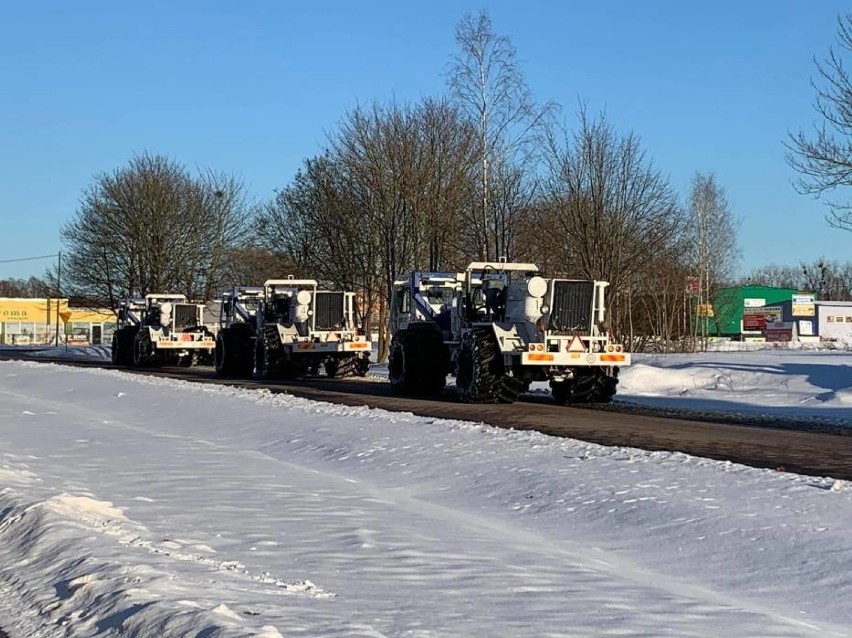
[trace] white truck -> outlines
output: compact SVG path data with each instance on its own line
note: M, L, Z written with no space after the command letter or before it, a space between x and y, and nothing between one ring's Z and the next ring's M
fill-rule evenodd
M263 287L263 298L256 314L255 368L259 377L268 379L297 377L317 373L322 366L328 377L364 376L368 369L372 344L358 323L354 292L319 290L317 280L288 278L267 280Z
M184 295L159 293L146 295L144 308L141 313L140 320L133 344L132 355L133 364L138 367L170 365L190 366L198 364L212 363L215 341L212 333L203 323L204 304L190 303Z
M548 381L555 403L606 403L615 395L619 369L632 361L622 345L613 341L605 325L605 291L609 283L603 281L543 278L534 263L472 262L463 273L415 273L395 287L391 321L393 335L389 360L389 379L396 392L432 395L443 390L447 374L454 373L459 399L473 403L512 402L535 381ZM439 308L428 300L443 300Z

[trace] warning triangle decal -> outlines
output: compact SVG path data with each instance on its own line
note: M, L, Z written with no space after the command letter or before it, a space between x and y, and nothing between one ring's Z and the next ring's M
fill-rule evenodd
M585 351L585 347L583 343L579 337L575 336L572 341L568 348L568 352L580 352Z

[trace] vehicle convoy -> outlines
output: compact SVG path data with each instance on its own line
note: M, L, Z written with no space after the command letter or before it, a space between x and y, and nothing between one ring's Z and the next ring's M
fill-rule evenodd
M328 377L364 376L368 369L371 344L356 321L355 292L318 290L317 281L310 279L274 279L264 282L262 300L256 313L255 368L258 376L265 379L292 378L317 373L322 366Z
M395 282L391 314L392 339L389 357L389 381L397 393L436 395L443 391L448 373L455 375L458 398L469 403L512 402L535 381L549 381L555 403L609 403L616 392L619 367L630 364L630 354L611 339L605 325L605 290L609 282L589 280L547 279L539 275L537 266L530 263L472 262L464 273L413 273L408 280Z
M137 367L172 365L188 366L211 362L215 343L212 334L203 323L203 305L187 302L185 295L171 294L147 294L143 300L126 300L119 309L119 328L113 338L113 361L125 365L131 364Z
M234 286L224 294L220 304L219 325L216 335L216 340L214 361L215 371L218 376L251 377L255 366L255 346L257 330L257 312L263 302L264 290L263 286Z
M117 327L112 337L111 358L112 363L116 365L133 365L133 349L136 336L139 330L142 316L145 310L145 298L130 298L120 302L117 315Z

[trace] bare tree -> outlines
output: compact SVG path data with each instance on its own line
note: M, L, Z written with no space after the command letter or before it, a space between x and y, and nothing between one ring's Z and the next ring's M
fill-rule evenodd
M228 259L237 248L246 246L250 230L249 222L256 216L257 209L243 182L232 174L206 169L194 182L196 194L195 204L205 224L201 233L203 239L196 262L198 287L202 291L200 299L211 300L226 287L234 282L227 273L229 266Z
M453 265L458 259L472 256L458 212L469 207L475 198L475 185L473 180L479 147L475 129L461 117L459 111L443 100L427 99L423 101L419 123L421 143L424 149L422 167L424 186L425 227L429 246L428 262L420 265L433 272Z
M265 250L278 257L279 263L287 272L278 273L319 279L323 284L360 292L361 310L369 322L378 294L379 267L373 242L359 206L360 199L349 179L340 160L331 154L307 160L292 182L278 193L259 215L257 225L258 239Z
M394 104L385 106L375 103L370 111L358 109L350 113L333 145L356 195L363 232L363 239L369 246L374 262L373 272L379 276L381 296L377 326L379 331L378 360L384 360L389 346L387 331L387 314L394 280L424 261L429 246L424 234L422 211L422 176L419 170L423 149L418 147L416 115L411 109Z
M414 105L373 103L369 108L358 107L346 115L339 130L330 137L330 149L324 156L307 161L292 183L279 192L258 218L258 232L265 248L284 255L303 272L334 285L357 291L365 320L379 330L379 360L383 359L386 342L386 315L394 280L414 269L455 268L466 248L461 240L459 209L468 206L473 192L472 177L477 141L474 130L447 101L427 98Z
M815 109L820 119L810 136L801 131L790 135L786 143L788 164L802 176L796 183L798 192L820 198L829 192L852 186L852 80L843 60L852 52L852 14L837 17L837 48L830 48L827 59L815 62L819 80L810 82L816 92ZM827 201L831 211L826 218L829 225L852 232L852 204L848 201Z
M268 279L279 278L295 272L295 268L288 260L286 254L255 245L249 241L228 250L223 260L222 276L225 283L235 285L258 285Z
M180 165L162 156L144 154L132 158L128 166L97 176L92 185L85 190L78 211L62 228L63 258L62 289L67 294L90 300L92 304L116 308L122 298L154 292L181 292L192 298L207 301L223 284L223 257L227 251L241 242L251 211L242 185L234 178L209 171L195 179Z
M472 209L467 227L474 231L479 258L488 260L503 256L510 257L511 241L508 233L514 225L511 218L517 209L513 204L518 201L516 189L495 190L495 171L502 174L502 178L513 175L514 179L525 176L525 166L535 151L535 135L546 122L556 107L551 103L538 107L527 85L514 46L508 37L494 32L489 13L483 9L476 15L466 14L457 26L456 39L459 50L448 65L448 83L454 100L475 125L479 142L479 196L477 205ZM493 205L502 196L502 201Z
M852 264L848 263L844 266L836 262L833 263L821 258L811 264L801 263L801 272L803 277L798 286L801 289L814 292L817 299L826 300L849 300L852 289Z
M538 235L546 238L549 249L557 251L561 275L610 281L610 306L613 325L621 335L629 333L630 292L638 278L652 269L656 259L682 232L684 219L675 194L667 179L648 161L636 135L618 135L603 116L592 121L581 108L577 131L559 140L555 133L549 138L549 173L546 184L549 214L544 217Z
M713 174L696 173L692 181L689 198L687 231L690 241L688 257L692 271L697 274L698 280L696 319L695 325L697 336L704 338L703 345L706 349L707 325L706 318L713 292L721 283L731 279L738 255L736 228L737 223L731 212L723 189L717 182Z
M852 300L852 262L841 263L828 261L822 257L809 263L802 262L796 266L785 266L771 265L752 270L747 277L742 280L741 284L756 284L794 289L804 291L809 291L815 293L819 299L845 301Z
M795 268L771 264L758 268L754 269L739 281L739 285L757 285L787 288L798 288L801 277L801 268Z
M48 297L51 293L50 284L43 279L32 276L27 279L15 279L15 278L0 280L0 297L10 297L33 298Z
M472 130L460 117L458 112L443 101L426 99L416 106L382 105L374 104L371 110L357 109L349 114L332 145L348 179L350 191L355 195L358 214L363 226L359 241L370 243L375 265L372 272L381 274L383 302L380 306L379 359L384 357L386 344L386 316L394 281L411 270L455 267L460 221L456 213L470 195L470 178L477 142Z

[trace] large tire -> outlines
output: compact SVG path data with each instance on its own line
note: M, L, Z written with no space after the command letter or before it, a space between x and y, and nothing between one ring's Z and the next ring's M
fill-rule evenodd
M134 366L139 367L150 367L157 364L157 354L154 349L151 341L149 332L146 328L138 332L135 337L132 353Z
M354 376L363 377L368 373L370 365L369 355L364 356L362 355L356 355L354 362Z
M369 356L364 356L361 354L350 354L339 357L330 357L325 360L323 364L326 375L330 378L364 377L369 369Z
M254 372L258 378L265 378L264 361L264 348L262 335L259 335L255 342L254 355Z
M288 376L288 371L282 356L282 349L276 323L267 323L257 336L255 351L255 360L257 371L257 376L266 380L273 380Z
M282 376L279 353L277 348L271 348L266 339L259 339L258 376L265 380L275 380Z
M135 339L138 332L138 327L132 326L126 326L117 330L113 334L112 341L111 362L116 365L129 366L134 364L133 351Z
M517 401L520 394L525 391L525 383L517 378L508 375L504 375L501 380L501 385L498 396L498 402L503 403L513 403Z
M572 381L568 380L561 381L551 381L550 384L551 392L553 400L557 405L564 405L572 401Z
M247 378L251 377L254 370L254 352L255 340L252 336L250 330L236 332L237 336L235 347L238 353L236 357L234 375L242 378Z
M117 331L112 334L111 351L111 360L112 364L117 365L122 365L121 360L122 360L121 345L121 340L119 336L119 332Z
M400 394L411 393L414 385L413 365L410 365L408 359L411 354L408 344L408 333L399 331L393 337L390 345L388 359L388 368L389 380L393 392Z
M337 358L328 357L323 363L324 370L327 377L332 378L338 377L340 368L340 360Z
M610 403L616 392L617 378L617 370L610 376L606 370L598 368L575 369L573 379L564 381L550 381L551 391L554 402L561 405L568 403L578 404L583 403Z
M214 353L214 366L217 377L228 377L233 376L235 371L234 353L234 333L228 329L220 329L216 337L216 343Z
M493 333L490 328L475 328L463 333L459 350L456 385L459 398L465 403L511 403L516 401L524 385L522 381L508 375Z
M394 393L424 396L438 396L444 391L449 365L449 355L440 332L433 330L417 330L415 331L400 331L395 334L390 347L388 367L389 371L389 379Z
M610 403L616 391L617 377L608 375L605 369L592 368L585 370L579 370L575 372L575 378L572 396L572 403Z
M442 334L437 331L429 331L413 332L416 346L416 372L419 374L417 392L424 395L433 396L441 395L446 385L446 380L450 366L449 351L444 343Z
M122 351L125 363L125 365L132 366L133 364L133 350L136 338L140 330L140 326L127 327L123 336L124 344L122 347Z
M594 399L596 392L596 381L597 371L593 369L577 369L574 374L572 398L572 403L594 403Z
M616 387L618 382L617 377L617 368L612 375L606 374L605 370L600 369L598 373L596 381L594 397L594 402L599 403L610 403L616 393Z

